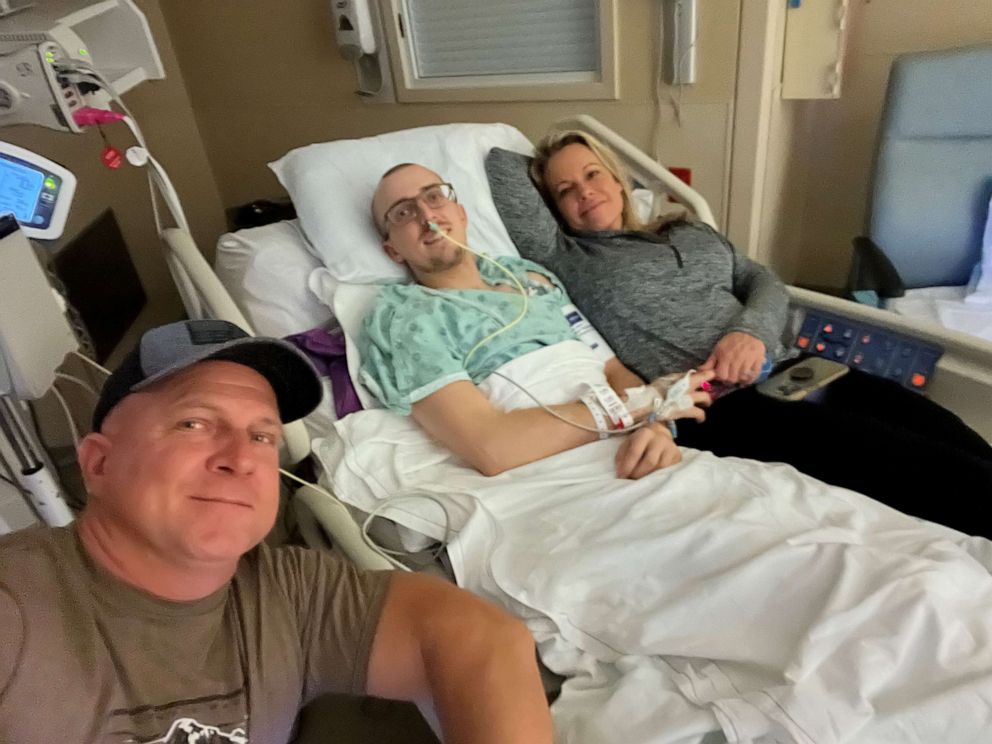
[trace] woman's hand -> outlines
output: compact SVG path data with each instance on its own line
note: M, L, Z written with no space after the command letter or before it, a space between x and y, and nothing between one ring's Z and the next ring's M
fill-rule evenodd
M708 383L715 377L715 370L707 370L692 373L689 378L689 384L687 394L691 400L691 405L675 411L664 414L666 420L690 418L700 422L704 421L706 416L704 409L712 403L712 397L708 391L709 387ZM649 384L663 400L671 388L685 377L685 373L675 373L657 378ZM636 423L654 412L653 405L631 412Z
M667 427L661 423L655 422L636 430L626 437L616 454L616 472L618 478L639 479L652 472L679 463L682 458L682 454Z
M714 370L716 380L734 384L750 384L759 376L765 360L766 352L763 342L747 333L734 331L727 334L717 343L709 357L699 369L704 370Z
M676 411L669 416L669 420L688 418L701 422L705 420L706 414L704 409L712 403L712 397L708 391L709 387L708 383L715 378L716 374L713 369L693 373L690 377L689 384L689 394L693 403L692 407Z

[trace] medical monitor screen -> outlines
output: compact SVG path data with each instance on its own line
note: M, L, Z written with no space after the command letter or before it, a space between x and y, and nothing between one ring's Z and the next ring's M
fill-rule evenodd
M33 227L45 228L50 225L61 182L59 176L46 171L6 153L0 153L0 213L13 213L19 223Z

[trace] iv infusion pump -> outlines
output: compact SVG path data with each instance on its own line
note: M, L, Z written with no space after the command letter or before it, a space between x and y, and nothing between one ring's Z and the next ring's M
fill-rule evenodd
M48 281L27 238L54 239L62 234L76 186L76 177L62 166L33 152L6 142L0 142L0 288L0 394L11 394L23 399L34 399L42 396L54 382L54 373L68 351L77 349L75 339L58 298Z

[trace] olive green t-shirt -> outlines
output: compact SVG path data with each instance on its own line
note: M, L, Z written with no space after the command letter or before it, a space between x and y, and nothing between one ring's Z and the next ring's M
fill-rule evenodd
M298 548L257 547L242 558L233 581L210 596L193 602L174 602L155 597L118 580L95 565L83 549L74 528L32 529L0 538L0 742L23 744L69 742L150 743L223 742L281 744L291 737L298 709L324 692L364 693L371 644L390 574L364 573L326 553Z

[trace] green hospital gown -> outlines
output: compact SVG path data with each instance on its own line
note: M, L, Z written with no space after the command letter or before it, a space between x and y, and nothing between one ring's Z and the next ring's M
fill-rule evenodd
M365 319L359 341L361 380L386 407L407 416L413 404L455 381L468 380L478 384L505 363L537 349L576 338L562 310L571 301L558 279L546 269L530 261L512 257L499 257L498 262L512 272L528 291L528 311L520 322L481 346L466 364L464 360L474 346L487 336L515 320L520 314L523 299L519 294L492 290L435 290L415 284L389 285L381 291L373 310ZM488 284L513 284L508 276L487 261L478 261L481 275ZM527 271L545 275L554 285L550 286L526 278Z

